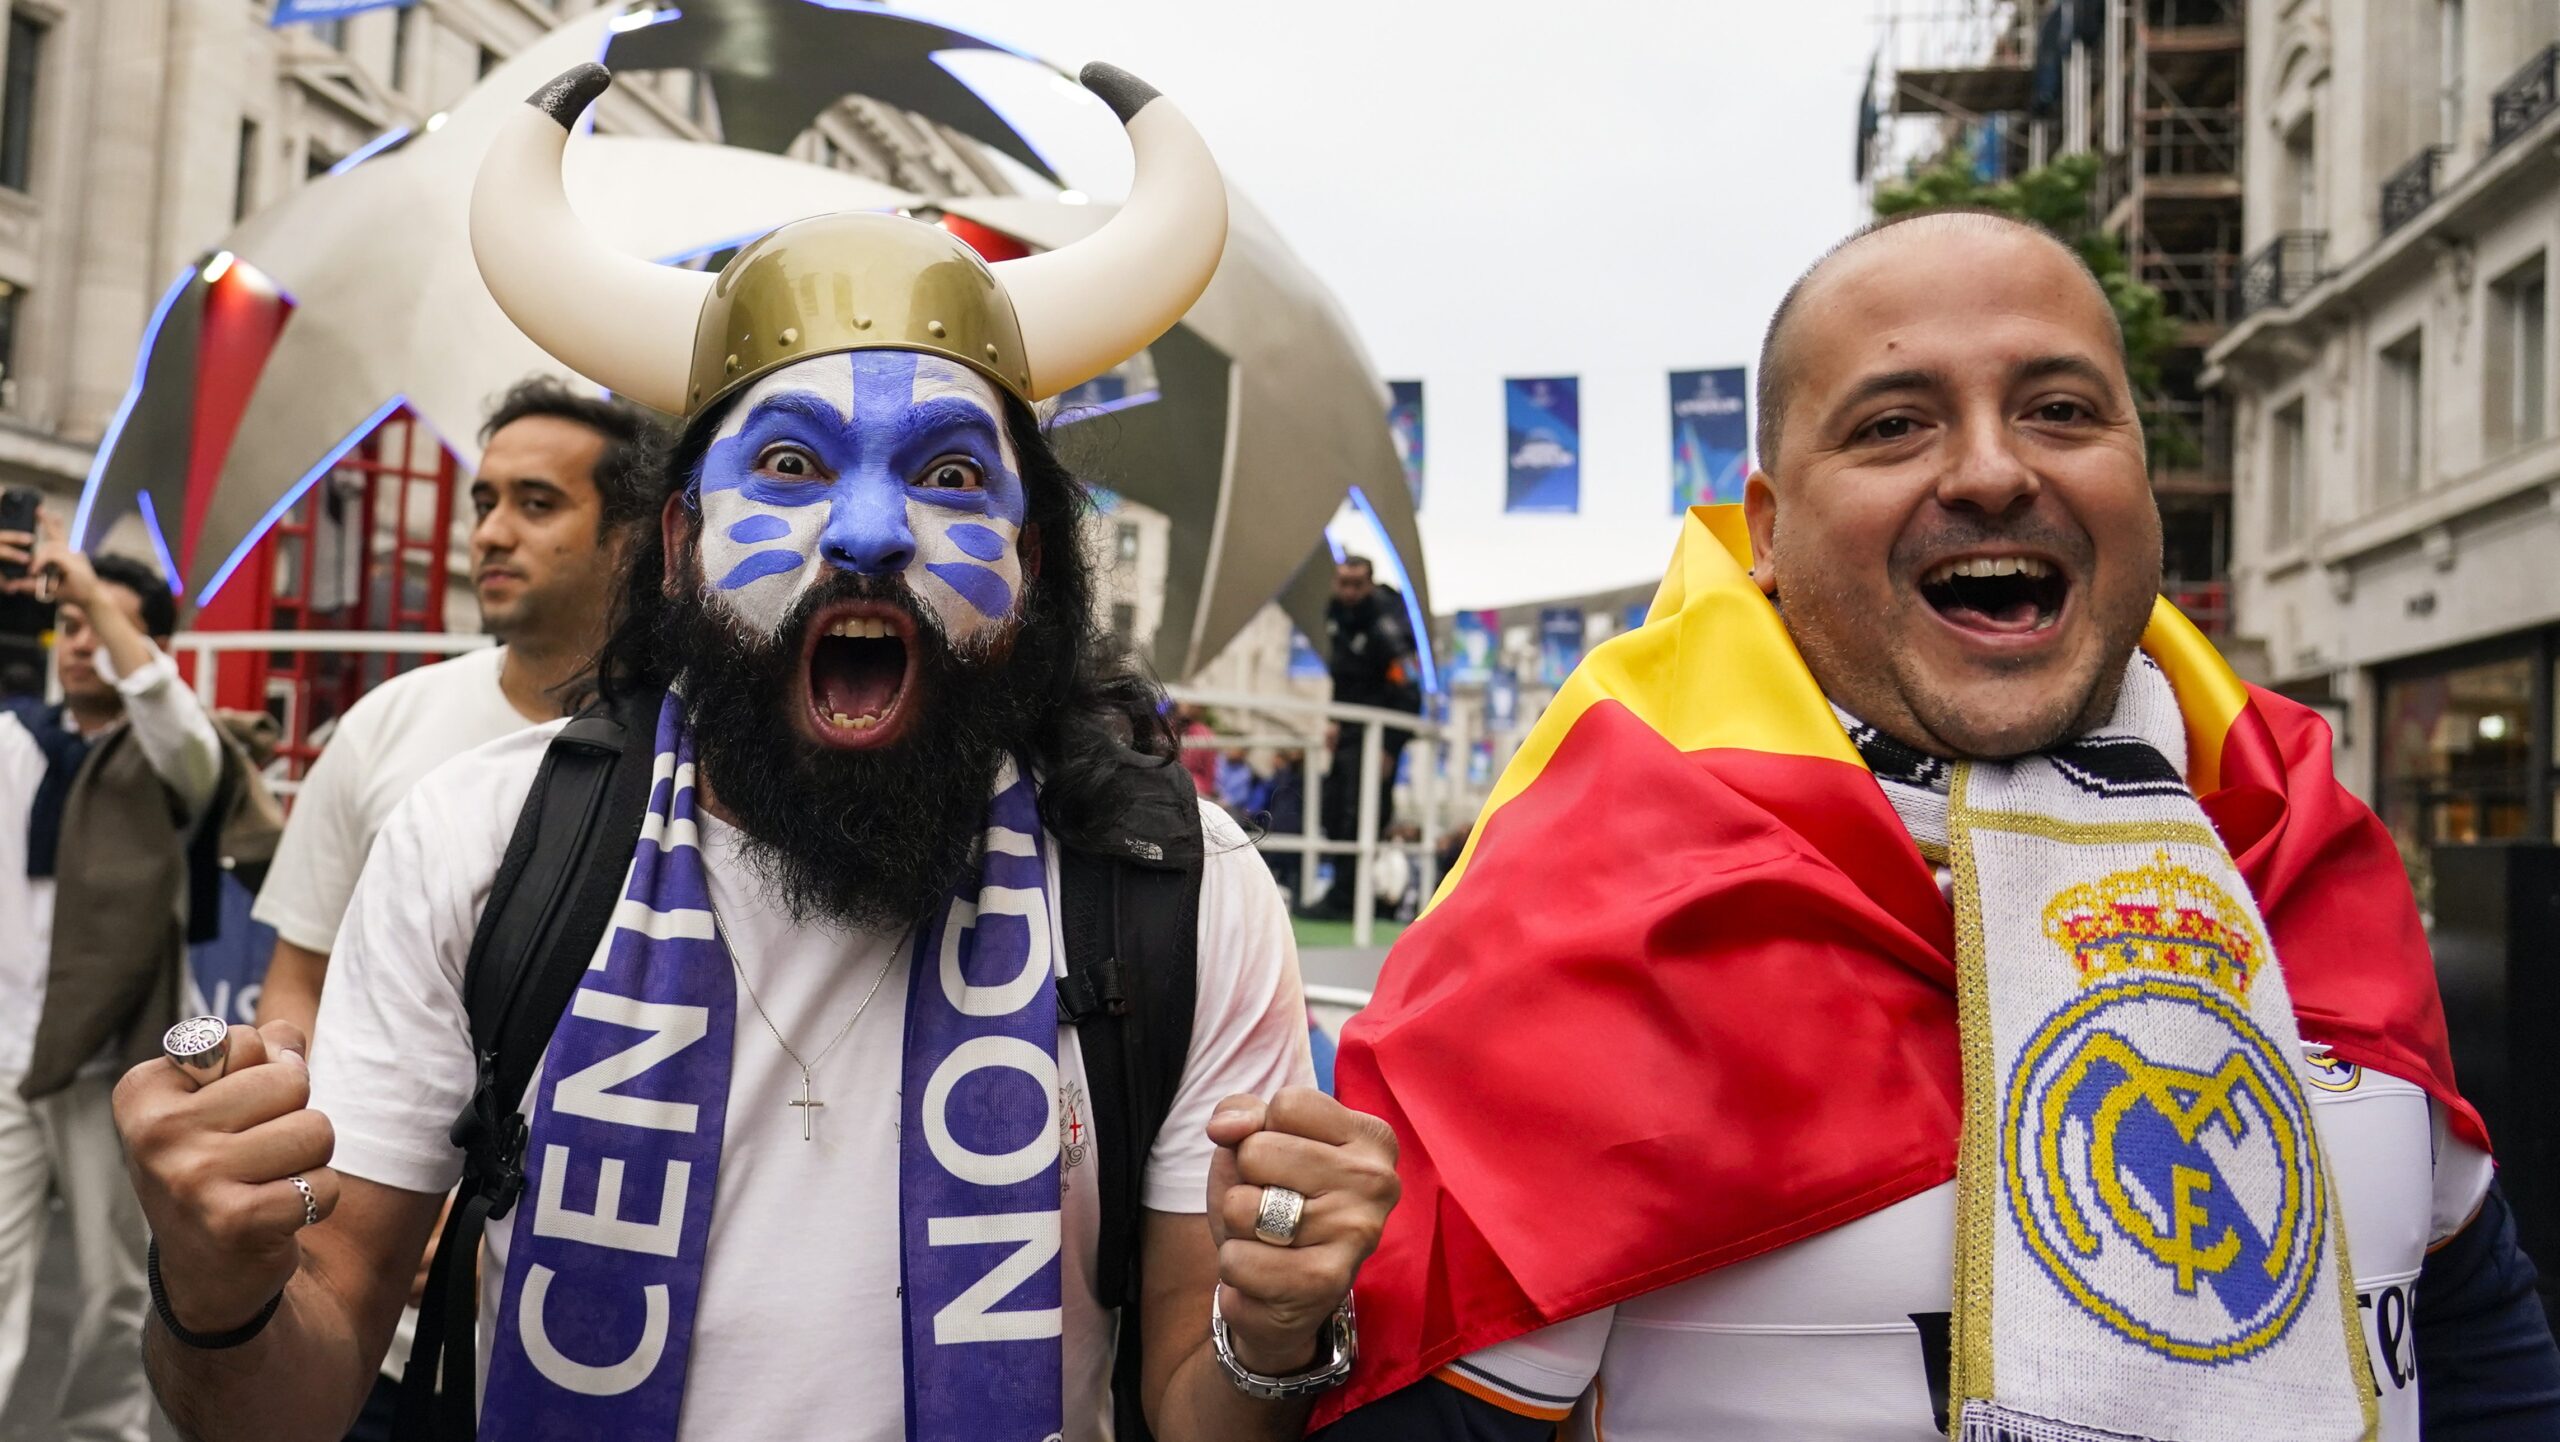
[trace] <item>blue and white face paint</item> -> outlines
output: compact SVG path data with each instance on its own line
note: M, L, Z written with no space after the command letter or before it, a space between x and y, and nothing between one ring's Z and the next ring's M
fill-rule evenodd
M762 640L771 640L807 591L824 580L830 567L868 576L900 576L949 646L965 654L982 650L1015 613L1022 588L1020 545L1026 498L998 391L966 366L912 351L866 351L817 357L773 373L740 396L707 449L700 470L702 576L712 602Z

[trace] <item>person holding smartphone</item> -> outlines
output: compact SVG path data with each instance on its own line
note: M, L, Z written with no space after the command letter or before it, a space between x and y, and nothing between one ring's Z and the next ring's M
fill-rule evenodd
M49 1188L64 1194L80 1281L58 1420L68 1437L142 1440L150 1410L139 1358L146 1237L108 1108L122 1066L152 1051L183 997L189 866L210 862L216 838L205 833L240 763L161 646L176 630L176 603L166 582L139 560L73 551L57 518L39 515L36 532L0 532L0 589L52 598L59 607L54 659L63 699L29 731L12 715L0 727L0 930L0 1122L0 1394L12 1383L24 1353Z

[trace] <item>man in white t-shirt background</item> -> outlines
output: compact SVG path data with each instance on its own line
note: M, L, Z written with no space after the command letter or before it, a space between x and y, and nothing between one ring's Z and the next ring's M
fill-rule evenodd
M309 1033L317 1012L332 945L375 836L393 809L428 771L476 745L573 710L562 693L594 656L631 531L655 519L652 498L660 440L656 424L634 406L579 391L551 376L520 381L495 403L483 428L481 462L470 488L473 581L484 630L501 644L399 675L369 692L343 714L304 780L252 914L279 937L257 1008L257 1021L290 1020Z
M520 380L495 402L483 426L481 461L470 487L472 574L484 630L501 644L403 673L364 695L339 719L304 781L252 914L278 934L257 1007L257 1022L288 1021L312 1033L334 941L375 837L394 809L430 770L483 743L567 713L567 689L593 658L632 533L654 519L653 497L663 439L655 422L634 406L580 391L552 376ZM350 1442L387 1440L394 1396L417 1316L412 1299Z

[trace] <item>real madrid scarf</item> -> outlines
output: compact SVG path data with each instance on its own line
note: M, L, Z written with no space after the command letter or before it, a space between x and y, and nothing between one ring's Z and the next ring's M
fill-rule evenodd
M676 1438L723 1154L735 1015L733 964L715 926L698 834L693 745L673 694L660 714L652 795L620 909L550 1042L531 1111L525 1197L508 1259L479 1428L484 1440ZM906 1435L915 1442L1038 1442L1062 1431L1061 1225L1057 1168L1057 1031L1048 894L1034 787L1008 760L989 800L980 867L920 929L910 981L902 1068L899 1178ZM887 1306L891 1299L864 1296L845 1306Z
M1941 762L1854 723L1848 729L1925 856L1952 870L1965 1114L1960 1138L1952 1386L1961 1442L2237 1442L2370 1438L2376 1424L2366 1354L2356 1327L2341 1221L2298 1074L2304 1060L2284 977L2248 888L2185 782L2185 738L2175 695L2156 664L2137 652L2108 724L2043 753L2005 763Z

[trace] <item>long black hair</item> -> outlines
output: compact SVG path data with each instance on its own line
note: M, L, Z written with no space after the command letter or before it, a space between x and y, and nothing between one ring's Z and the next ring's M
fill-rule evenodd
M1179 755L1160 686L1134 658L1118 650L1097 617L1095 556L1087 538L1094 507L1090 489L1063 464L1030 408L1009 394L1003 397L1005 424L1017 455L1025 496L1025 571L1034 572L1031 538L1037 536L1036 573L1026 575L1021 626L1015 642L1037 718L1028 737L1031 761L1041 775L1040 802L1044 822L1066 845L1090 848L1122 815L1128 793L1120 775L1132 753L1169 765ZM595 662L596 686L607 705L662 691L676 680L683 661L664 646L669 601L662 586L667 549L660 527L638 527L610 633ZM728 407L722 405L693 420L667 458L659 496L683 495L680 545L689 550L699 542L699 467Z

